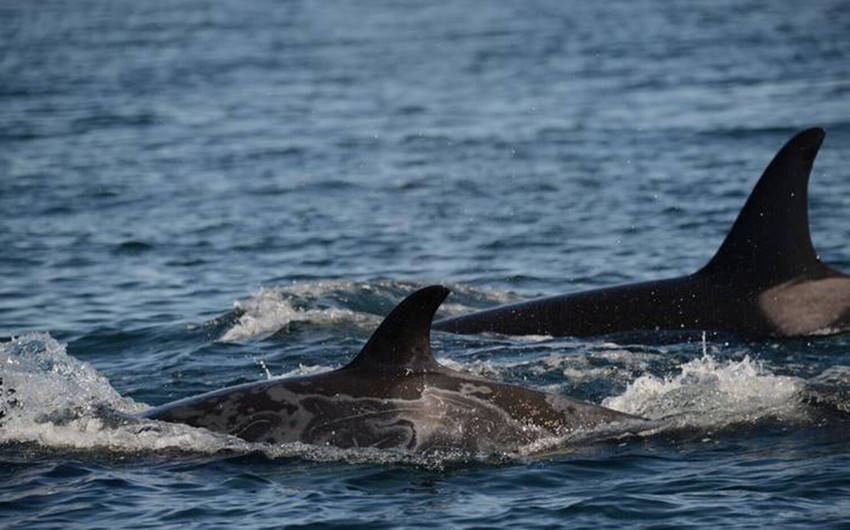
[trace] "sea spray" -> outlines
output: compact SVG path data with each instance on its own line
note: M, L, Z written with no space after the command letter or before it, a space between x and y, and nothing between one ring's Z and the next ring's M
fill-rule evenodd
M245 300L234 302L235 308L240 314L234 325L223 333L219 340L223 342L236 342L262 339L279 332L288 332L293 323L306 322L321 325L352 324L367 331L379 325L384 312L388 312L399 300L420 286L403 282L389 282L363 283L339 281L319 281L315 282L295 282L287 286L263 287ZM508 303L515 300L516 296L503 291L493 290L480 291L456 285L453 289L454 297L440 307L440 313L455 316L473 311L477 306Z
M126 453L170 450L189 451L193 453L217 453L223 451L243 451L247 444L234 438L180 425L173 425L137 419L133 416L149 407L120 395L94 367L69 355L65 346L46 333L31 333L0 344L0 440L0 444L34 444L45 449L98 450Z
M236 308L242 311L242 314L234 325L221 336L220 342L237 342L250 339L261 339L283 330L288 330L293 322L310 322L328 324L349 321L357 323L370 323L377 320L356 312L344 309L315 307L311 308L300 305L291 293L279 289L263 288L245 302L236 302Z
M768 417L791 419L798 417L804 409L801 404L805 389L804 380L794 377L775 375L767 371L760 362L752 359L747 355L741 360L720 362L708 354L679 366L679 373L662 377L651 374L642 375L629 385L621 395L603 399L603 405L614 409L652 419L675 418L677 425L706 428L722 427L732 423L751 422Z

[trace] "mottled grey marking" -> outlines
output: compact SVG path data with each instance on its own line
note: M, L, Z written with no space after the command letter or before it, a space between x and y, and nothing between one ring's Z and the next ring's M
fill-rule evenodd
M810 238L807 195L809 175L825 134L822 129L814 128L800 132L783 147L766 169L719 250L705 267L690 276L631 284L539 299L495 308L434 323L434 329L455 333L469 334L490 332L511 335L587 336L647 330L695 330L729 332L752 337L786 337L845 331L850 327L850 278L819 261Z
M573 399L497 382L452 370L435 362L430 347L430 326L434 313L449 292L444 287L432 286L416 292L400 303L382 323L355 359L343 368L322 374L242 385L187 399L150 410L144 416L148 418L191 425L237 436L249 441L273 443L300 442L345 448L358 447L394 448L414 452L444 450L486 453L517 450L544 438L565 436L582 429L592 429L602 424L631 420L641 423L639 418Z

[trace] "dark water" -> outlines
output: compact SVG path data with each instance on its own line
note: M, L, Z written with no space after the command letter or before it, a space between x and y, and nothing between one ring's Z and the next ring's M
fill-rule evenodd
M668 429L633 439L536 454L426 459L388 452L254 446L180 426L126 424L122 414L227 385L336 367L350 359L390 307L419 286L442 282L455 290L441 316L512 300L692 272L711 257L771 155L798 129L820 124L829 133L812 175L811 208L813 239L824 260L850 271L850 9L840 0L789 1L635 2L605 2L129 2L5 2L0 5L0 427L0 527L7 528L397 528L620 528L624 527L833 528L850 525L850 337L754 343L719 336L574 339L433 336L440 361L481 375L566 394L671 422Z

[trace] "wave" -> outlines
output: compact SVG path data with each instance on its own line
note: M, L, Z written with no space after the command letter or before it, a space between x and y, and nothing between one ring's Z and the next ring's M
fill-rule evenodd
M296 443L274 445L247 442L236 437L189 426L139 418L138 414L148 409L147 405L122 396L112 387L108 380L90 365L67 354L66 346L46 333L32 333L0 344L0 453L39 455L60 452L101 458L105 455L142 458L153 455L222 456L261 454L271 459L298 458L321 462L343 461L348 463L401 464L438 468L454 462L493 460L495 455L473 455L452 451L423 455L400 451L369 448L344 449ZM295 377L329 369L325 366L301 366L280 376L273 376L267 371L267 377Z
M238 316L232 326L223 333L219 340L226 343L265 338L279 332L288 333L296 323L308 323L321 326L345 324L368 330L374 329L385 315L403 298L425 285L400 282L373 282L319 281L298 283L275 287L264 287L245 300L235 302L235 311ZM513 298L510 294L499 291L472 291L468 288L458 286L453 288L457 302L449 301L440 307L440 314L452 316L472 311L475 307L507 302Z
M499 462L562 452L590 444L620 440L634 436L647 437L684 430L695 431L702 437L743 424L752 426L774 421L815 424L817 407L811 407L813 388L822 396L833 396L831 410L847 409L846 383L850 368L833 368L809 382L797 377L773 374L760 362L745 356L740 360L719 361L706 351L702 357L677 365L678 373L662 377L648 372L632 380L621 394L601 400L604 406L648 418L650 422L629 423L574 433L565 438L539 440L511 454L472 455L458 452L422 455L375 449L342 449L297 443L278 445L250 443L234 437L182 425L143 419L137 416L149 406L120 395L94 367L67 354L66 346L45 333L33 333L0 344L0 450L24 444L54 451L107 453L120 455L181 454L218 456L259 453L273 459L300 458L317 461L340 461L354 463L402 463L435 468L456 462ZM521 363L444 361L452 367L500 379ZM627 351L609 346L595 354L624 364L623 370L632 370L647 363L646 355L639 353L634 359ZM277 377L266 371L268 378L308 375L331 368L328 366L301 366ZM552 354L540 361L529 362L543 370L562 370L563 360ZM611 374L591 370L590 377L605 377Z
M178 425L156 425L133 418L149 406L120 395L105 378L90 365L66 354L66 346L45 333L35 333L22 336L0 345L0 445L30 443L51 449L63 448L74 450L112 450L128 453L143 451L176 450L211 453L239 447L240 443L212 434Z
M709 433L716 430L744 424L753 425L763 421L804 422L811 418L811 409L806 406L807 388L806 381L797 377L772 374L759 362L746 355L740 360L719 361L707 353L700 358L684 363L676 374L661 377L651 374L642 375L632 382L621 395L607 398L602 401L602 405L621 411L664 422L660 430L695 429Z

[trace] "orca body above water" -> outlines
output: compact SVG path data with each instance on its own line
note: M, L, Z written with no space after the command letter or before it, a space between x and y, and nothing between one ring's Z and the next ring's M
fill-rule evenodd
M433 329L460 334L495 333L509 335L590 336L657 330L684 330L726 332L751 337L789 337L840 332L850 328L850 277L831 268L819 260L811 242L809 230L807 189L810 172L825 135L823 129L813 128L798 133L778 153L767 167L716 255L699 271L683 277L616 286L538 299L494 308L436 322Z
M640 418L565 397L492 381L450 369L435 362L430 345L430 326L435 312L450 291L440 286L431 286L413 293L400 303L382 323L353 361L340 369L310 376L264 381L227 388L152 409L143 414L145 418L186 424L236 436L249 441L272 443L300 442L344 448L367 447L422 453L438 451L460 451L472 453L512 452L542 439L566 437L573 433L619 422L645 423Z

